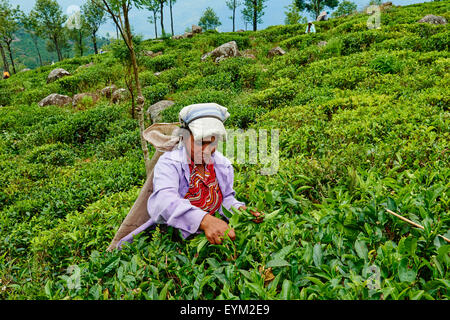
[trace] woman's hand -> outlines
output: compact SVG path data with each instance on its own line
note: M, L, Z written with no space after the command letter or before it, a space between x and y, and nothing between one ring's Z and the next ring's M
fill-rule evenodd
M229 228L228 224L222 220L213 216L206 214L200 224L200 229L204 231L207 239L211 244L221 244L225 233ZM234 229L229 229L228 235L231 240L235 241L235 234Z
M252 221L256 223L260 223L262 222L264 218L262 213L252 210L250 210L250 213L254 216L258 218L253 220ZM241 210L245 210L248 208L245 205L238 208Z

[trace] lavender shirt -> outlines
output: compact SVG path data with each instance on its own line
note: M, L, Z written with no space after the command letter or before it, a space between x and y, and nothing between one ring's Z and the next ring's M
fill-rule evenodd
M181 230L182 236L186 239L189 235L201 233L198 229L203 218L207 213L199 208L192 205L189 200L183 198L189 188L190 172L186 150L184 146L165 153L158 160L154 168L153 191L147 202L147 209L150 219L143 225L119 241L118 248L120 248L123 241L131 242L133 235L141 232L150 226L156 223L161 224L166 224ZM236 200L233 187L234 177L234 171L231 162L219 152L215 151L212 156L216 177L223 196L223 200L222 205L229 210L231 206L238 208L246 204ZM219 210L220 215L224 217L222 206Z

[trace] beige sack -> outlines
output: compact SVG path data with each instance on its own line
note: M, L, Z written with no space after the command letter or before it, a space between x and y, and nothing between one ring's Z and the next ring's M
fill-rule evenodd
M153 191L153 177L154 167L160 157L164 152L172 150L178 143L179 139L176 135L172 135L178 127L179 123L155 123L146 129L143 134L145 140L152 144L156 150L151 160L150 166L151 170L134 204L120 226L107 250L107 251L111 251L116 248L119 243L119 241L147 222L150 218L147 209L147 201Z

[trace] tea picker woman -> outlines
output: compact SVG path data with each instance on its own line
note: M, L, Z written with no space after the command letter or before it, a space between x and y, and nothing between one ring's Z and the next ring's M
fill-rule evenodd
M216 150L218 140L226 138L226 131L223 122L230 116L226 108L215 103L203 103L186 106L179 113L181 128L177 128L168 139L156 131L153 136L160 140L160 149L165 151L158 160L153 170L153 190L147 201L147 211L150 218L145 224L119 241L118 245L119 249L123 242L132 240L132 236L154 224L165 224L180 230L184 239L204 232L206 237L211 244L221 244L224 236L229 227L223 212L222 206L229 210L233 207L243 210L247 209L244 203L237 200L233 189L234 177L234 172L231 162L222 154ZM260 223L262 219L260 212L252 211L253 216L261 218L253 220ZM231 229L227 233L231 240L235 240L235 230ZM214 216L217 211L223 219Z

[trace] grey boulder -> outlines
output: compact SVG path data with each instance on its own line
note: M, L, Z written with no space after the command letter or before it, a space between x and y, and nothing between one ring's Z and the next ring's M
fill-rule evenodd
M72 102L72 98L68 96L55 93L53 93L48 96L40 101L38 104L41 107L52 105L63 106L71 103Z

